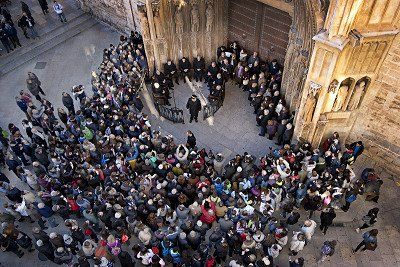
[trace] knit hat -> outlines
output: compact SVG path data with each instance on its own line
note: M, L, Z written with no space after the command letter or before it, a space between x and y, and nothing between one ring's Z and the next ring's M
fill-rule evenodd
M179 235L179 238L182 239L186 239L186 237L187 237L185 232L181 232Z
M38 244L36 245L40 247L44 245L42 240L38 239L40 240L37 240L36 244Z
M63 237L64 242L68 245L70 245L73 241L72 237L67 234L64 234Z

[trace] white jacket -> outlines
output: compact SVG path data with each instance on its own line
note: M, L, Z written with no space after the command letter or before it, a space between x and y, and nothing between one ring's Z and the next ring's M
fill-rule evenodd
M293 232L293 236L291 241L290 244L290 250L293 251L298 252L304 249L305 244L305 240L301 241L297 239L297 237L300 232Z

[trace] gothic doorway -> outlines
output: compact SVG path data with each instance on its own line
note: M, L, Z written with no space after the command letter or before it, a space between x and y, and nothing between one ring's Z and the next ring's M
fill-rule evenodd
M262 59L277 59L282 66L284 63L289 37L289 32L292 21L291 16L285 12L255 0L250 0L246 1L240 0L229 0L228 23L228 38L229 42L236 41L250 53L253 51L258 51Z

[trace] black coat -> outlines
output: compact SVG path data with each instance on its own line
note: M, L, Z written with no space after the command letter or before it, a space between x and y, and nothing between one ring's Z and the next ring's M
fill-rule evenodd
M189 99L186 105L186 108L189 110L190 114L198 114L198 113L201 109L201 104L199 99L197 99L194 101L193 101L190 99Z
M74 107L74 105L72 97L69 95L65 96L62 97L62 102L65 107L70 108Z
M164 71L165 75L169 76L169 74L170 76L172 71L176 72L174 74L178 71L177 70L176 65L172 62L171 61L171 65L168 65L166 62L164 66Z
M333 221L333 220L336 216L335 212L333 211L329 211L331 212L321 212L320 218L321 220L321 225L325 225L329 226L332 225Z
M196 57L193 61L193 67L195 70L196 72L198 69L203 70L205 69L205 62L203 58L199 58L201 59L199 61Z
M179 62L179 67L182 72L186 69L189 70L191 69L191 63L186 59L184 63L182 60L182 58Z

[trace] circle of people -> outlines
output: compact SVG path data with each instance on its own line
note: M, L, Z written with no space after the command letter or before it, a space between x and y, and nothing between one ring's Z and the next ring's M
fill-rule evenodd
M86 95L84 86L73 86L72 93L80 108L76 111L71 93L63 92L61 100L67 111L61 107L57 109L58 119L51 103L45 99L39 78L33 73L28 73L27 86L29 93L23 90L16 98L17 105L26 115L21 129L11 122L6 130L0 129L0 164L6 167L30 189L19 189L4 173L0 171L0 192L5 196L4 211L0 213L1 226L0 247L3 253L14 253L21 258L26 253L36 251L40 260L73 266L112 266L118 261L124 266L134 266L137 261L146 266L215 266L225 264L235 267L244 266L272 266L284 247L288 246L292 256L298 255L313 238L317 227L314 213L320 211L320 229L324 235L335 218L337 209L349 210L351 205L362 193L368 201L378 201L381 181L373 169L366 169L360 178L356 177L350 167L363 151L362 141L341 147L339 135L335 133L325 141L320 149L313 149L309 143L290 144L290 140L283 140L280 149L272 149L259 159L247 153L226 160L222 154L197 148L195 135L189 131L187 144L176 144L173 137L153 130L147 115L142 113L143 106L139 94L142 76L148 69L141 38L137 32L128 37L121 36L119 44L106 49L98 71L92 73L92 96ZM363 233L362 240L355 250L374 250L377 245L377 228ZM377 220L378 208L373 208L365 215L357 231L371 227ZM326 240L321 249L321 262L334 254L337 240ZM290 266L304 266L304 259L298 256L289 259ZM298 210L302 207L309 212L301 227L297 226L301 216ZM19 225L32 223L32 232L26 234ZM65 225L64 230L53 229L61 223Z
M194 78L196 82L201 82L204 80L208 87L209 93L208 99L211 104L217 104L222 106L225 96L225 84L231 80L240 88L244 91L248 93L248 99L254 108L254 114L256 114L256 122L261 130L259 134L261 137L267 135L271 141L275 136L279 145L289 142L292 138L293 134L293 125L294 114L290 113L289 108L285 105L285 101L280 92L280 87L282 76L282 70L276 59L269 62L261 60L256 51L250 57L245 50L241 48L237 42L232 42L228 47L220 46L217 50L217 61L212 61L206 69L204 57L198 56L193 59L193 64L185 57L179 60L178 67L169 59L164 65L164 73L157 69L152 78L152 90L155 101L159 104L166 105L170 105L171 91L174 87L174 82L179 85L180 76L184 83ZM186 107L189 111L190 115L190 123L194 120L198 122L198 114L201 109L201 104L197 96L193 95L187 102Z

